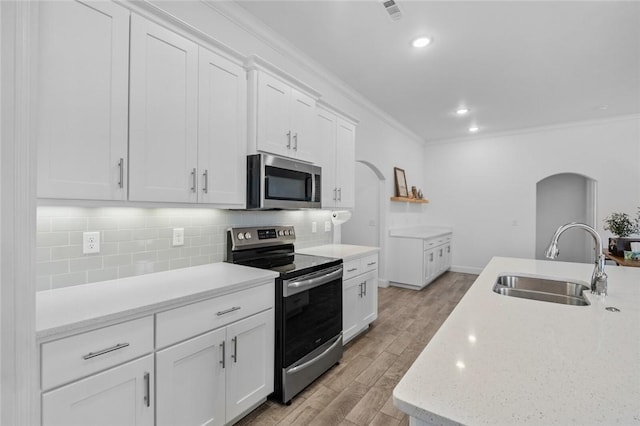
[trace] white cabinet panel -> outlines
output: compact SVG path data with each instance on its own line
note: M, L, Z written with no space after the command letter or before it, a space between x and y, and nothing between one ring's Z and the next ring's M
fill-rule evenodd
M315 99L293 88L291 91L292 101L292 121L291 125L293 133L292 140L292 148L295 157L303 160L312 162L316 161L315 149L316 141L316 136L315 132L316 126L315 120L316 110L316 104Z
M362 281L357 278L352 278L343 282L343 342L345 343L352 339L359 331L359 315L358 308L361 296L361 285Z
M137 201L158 201L195 202L197 198L196 190L198 97L198 45L168 30L137 15L131 17L130 128L130 176L129 199Z
M154 366L152 354L145 357L111 369L55 390L42 394L42 426L83 426L87 425L104 426L150 426L154 425L153 376Z
M377 319L378 307L378 271L377 267L378 259L378 255L374 254L345 262L343 268L343 343L347 343L357 335L368 328L369 324Z
M318 108L317 113L317 128L318 160L322 168L322 196L321 200L323 208L331 208L335 207L337 196L336 173L336 157L337 117L332 113L322 108Z
M157 376L156 380L157 390L156 398L157 404L157 426L171 426L179 424L183 426L197 426L201 425L216 426L225 424L225 371L223 365L223 356L226 334L223 328L189 340L158 352L156 358Z
M68 2L39 2L38 15L37 63L39 71L37 77L38 197L45 198L124 200L127 196L127 145L129 38L129 10L110 2Z
M336 207L345 208L355 208L355 125L352 124L338 117L337 123L336 156L336 185L338 189Z
M274 379L274 309L266 311L235 323L227 327L228 362L227 377L226 411L227 421L231 421L257 404L273 391Z
M257 77L258 90L257 99L257 138L257 148L263 151L285 156L291 156L292 138L293 136L290 129L291 93L291 88L287 85L279 80L265 73L261 72Z
M199 99L198 166L199 182L198 201L205 203L231 204L243 206L245 202L246 162L246 128L247 88L246 73L243 68L206 49L200 48L199 67Z
M392 283L397 286L420 289L426 286L451 267L451 243L452 233L437 237L420 239L415 237L392 236L389 240L389 276Z

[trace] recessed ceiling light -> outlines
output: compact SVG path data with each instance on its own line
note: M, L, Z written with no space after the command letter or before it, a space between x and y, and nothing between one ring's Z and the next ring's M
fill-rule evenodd
M433 40L429 37L419 37L415 39L414 39L412 43L412 46L418 48L422 48L428 46L432 41Z
M469 109L464 107L463 107L456 109L456 114L459 115L466 115L469 111Z
M478 131L479 129L480 128L476 126L472 126L468 128L469 132L474 133Z

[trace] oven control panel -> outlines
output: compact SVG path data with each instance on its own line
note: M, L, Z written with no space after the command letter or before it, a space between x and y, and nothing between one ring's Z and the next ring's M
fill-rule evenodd
M282 244L290 244L295 242L295 231L293 226L266 226L264 227L253 227L229 228L228 232L228 236L232 244L232 250L254 247L265 246L270 246Z

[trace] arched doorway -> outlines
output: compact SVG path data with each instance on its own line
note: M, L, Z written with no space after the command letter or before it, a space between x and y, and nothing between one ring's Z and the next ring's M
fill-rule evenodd
M596 213L597 182L591 178L583 175L572 173L560 173L542 179L536 185L536 259L545 259L544 253L554 232L559 226L571 222L579 222L595 227ZM571 262L592 263L594 259L594 247L592 237L579 230L573 229L566 232L562 239L558 260Z

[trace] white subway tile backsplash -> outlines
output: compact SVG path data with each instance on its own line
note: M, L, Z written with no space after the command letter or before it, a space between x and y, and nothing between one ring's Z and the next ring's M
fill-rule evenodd
M131 276L223 261L226 248L226 231L231 226L292 225L296 227L298 248L330 243L331 233L311 233L311 221L321 224L330 219L330 212L321 210L299 211L233 211L197 208L91 208L42 206L38 208L37 227L37 291L54 288L115 279ZM82 250L82 235L84 231L101 231L101 250L99 254L83 255ZM174 227L185 228L185 245L177 247L171 246Z

